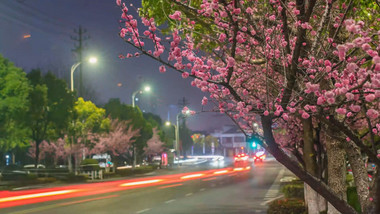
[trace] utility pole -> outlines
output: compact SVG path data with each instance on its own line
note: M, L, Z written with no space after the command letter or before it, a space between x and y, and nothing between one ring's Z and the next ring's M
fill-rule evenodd
M80 26L79 27L78 29L74 29L75 36L71 36L71 39L75 42L74 49L71 50L76 53L78 62L82 62L83 51L84 49L84 42L91 38L88 36L83 35L87 33L87 32L88 31ZM84 96L83 85L83 78L82 67L82 63L79 66L79 87L79 91L78 95L83 97Z

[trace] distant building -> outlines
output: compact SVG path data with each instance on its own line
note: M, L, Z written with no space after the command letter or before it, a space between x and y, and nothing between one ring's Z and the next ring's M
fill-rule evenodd
M210 134L218 139L219 141L219 146L224 149L223 150L224 156L232 156L243 152L247 152L247 148L246 147L247 145L245 136L237 126L231 125L225 125L221 130L217 130L213 133Z

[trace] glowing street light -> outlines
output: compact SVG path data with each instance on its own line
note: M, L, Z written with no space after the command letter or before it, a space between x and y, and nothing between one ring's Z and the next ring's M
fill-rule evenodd
M135 91L132 95L132 106L135 107L135 99L137 98L135 98L138 93L143 93L143 91L148 92L152 91L151 90L150 86L146 86L142 89L144 90L139 90Z
M77 67L83 62L81 61L79 62L78 62L73 65L72 64L71 71L71 91L74 91L74 72ZM94 64L97 63L97 58L95 57L90 57L88 60L88 61L90 64Z

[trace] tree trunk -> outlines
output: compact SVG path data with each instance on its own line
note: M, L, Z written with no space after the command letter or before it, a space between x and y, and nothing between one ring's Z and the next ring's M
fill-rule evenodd
M264 145L266 150L270 152L276 159L279 162L292 172L299 178L306 183L317 192L322 196L329 202L339 211L345 214L358 214L347 202L343 200L339 197L325 184L313 176L308 173L295 161L286 154L285 154L283 150L279 148L274 138L272 130L272 120L271 116L261 116L261 120L263 128L265 141L268 146Z
M366 167L365 169L365 164L361 156L361 153L359 147L355 145L351 140L350 142L344 143L343 144L345 150L351 167L358 196L361 207L362 213L366 213L367 210L369 205L369 182Z
M336 193L338 197L346 201L347 200L346 193L346 183L345 185L346 177L346 169L345 156L344 151L342 147L342 143L330 137L326 137L326 146L328 161L328 184L332 191ZM328 203L328 214L338 214L340 213L335 207Z
M312 119L311 118L302 120L303 128L303 159L305 164L305 168L307 172L316 177L318 177L318 168L316 160L316 152L314 148L314 136L313 132ZM318 214L326 209L326 206L322 205L326 203L323 197L319 197L318 193L316 192L305 183L304 193L305 191L305 204L307 207L309 214Z
M37 169L39 161L39 155L40 153L39 146L41 142L40 140L36 140L35 142L36 142L35 158L35 168Z

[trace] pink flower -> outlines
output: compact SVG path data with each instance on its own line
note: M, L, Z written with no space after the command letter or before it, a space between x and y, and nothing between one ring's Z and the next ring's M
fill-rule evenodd
M370 119L377 119L379 116L379 112L373 109L369 109L366 114Z
M182 78L184 78L184 79L189 77L189 73L187 72L183 72L182 74Z
M219 35L219 40L220 42L224 42L226 38L226 34L222 33Z
M233 67L235 64L235 59L232 57L228 57L227 60L227 67Z
M288 114L284 113L282 116L282 118L286 121L289 119Z
M375 58L374 56L372 60L374 64L376 64L380 63L380 57L379 56L375 56Z
M121 4L121 0L116 0L116 3L119 7Z
M307 112L303 112L302 114L302 118L306 119L310 117L310 116Z
M159 67L159 71L162 73L165 73L166 71L166 69L164 65L162 65Z
M317 105L322 105L325 101L324 97L320 96L322 97L318 97L317 101Z
M338 114L345 115L346 113L346 109L344 108L340 108L336 109L336 111Z
M347 70L351 72L355 72L357 70L355 69L359 69L358 68L357 64L353 63L349 63L346 68L347 68Z
M186 105L182 110L182 114L186 114L189 110L189 109Z
M249 7L246 9L246 13L251 14L253 13L253 9Z
M169 15L169 18L180 21L181 19L181 15L182 15L180 11L175 11L173 14Z
M354 100L354 94L350 93L348 93L345 95L348 101Z
M375 95L374 94L370 94L366 96L365 95L365 99L367 102L371 102L375 99Z
M204 96L202 100L202 105L207 105L208 101L207 97Z
M353 104L349 107L351 111L355 112L359 112L361 108L359 105L353 105Z
M264 115L267 116L269 115L269 112L268 111L264 111Z
M338 51L338 55L340 60L344 60L345 58L346 53L347 49L348 48L344 45L338 45L337 47Z

